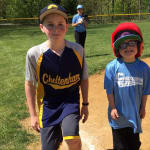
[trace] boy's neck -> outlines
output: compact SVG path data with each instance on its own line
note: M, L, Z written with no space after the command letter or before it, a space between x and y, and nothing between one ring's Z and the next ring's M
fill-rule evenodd
M81 17L83 13L80 12L78 13Z
M48 47L52 50L55 51L59 51L64 49L65 47L65 43L66 43L64 39L62 42L60 40L57 44L57 42L52 42L48 40L47 43Z
M132 63L136 61L136 60L135 56L134 58L128 58L130 59L125 58L122 58L123 61L127 63Z

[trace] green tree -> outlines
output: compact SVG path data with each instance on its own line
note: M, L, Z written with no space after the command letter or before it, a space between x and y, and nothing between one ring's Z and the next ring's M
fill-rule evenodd
M66 10L69 15L72 15L76 13L76 11L77 1L75 0L61 0L61 4Z
M5 0L0 0L0 18L6 18L6 4Z
M0 18L10 18L15 17L20 18L27 17L25 18L32 17L38 17L41 9L51 3L54 2L60 3L67 11L70 16L71 14L71 16L76 13L76 6L81 3L84 7L84 12L90 16L94 16L94 19L101 21L99 22L108 21L113 21L117 19L119 20L122 19L132 19L136 17L131 15L127 16L123 16L105 17L98 17L95 15L108 14L118 14L131 13L135 13L150 12L150 0L101 0L52 0L0 0ZM146 16L139 16L143 18ZM137 15L136 18L138 17Z

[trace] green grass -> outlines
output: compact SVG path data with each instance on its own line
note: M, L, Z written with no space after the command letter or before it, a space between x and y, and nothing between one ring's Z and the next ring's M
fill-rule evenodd
M24 85L25 63L25 58L27 50L33 46L42 42L47 38L43 35L38 26L0 26L0 57L1 55L0 62L0 83L1 87L0 88L0 150L25 150L27 144L31 142L36 139L33 135L31 135L25 131L19 123L19 121L24 119L29 116L25 103ZM111 35L117 24L107 24L105 25L89 25L87 32L87 36L85 49L86 53L86 58L88 66L89 73L90 75L99 72L105 68L106 64L110 61L115 58L112 52L111 43ZM150 38L150 34L149 30L150 22L137 23L140 27L142 31L144 39L145 44L144 46L143 57L147 57L150 56L150 44L149 40ZM71 26L66 36L66 40L74 41L73 29Z
M89 72L91 74L93 74L102 70L103 70L108 62L115 58L112 51L111 38L112 33L116 27L118 25L116 24L109 24L105 25L93 25L88 28L87 35L86 46L85 51L86 49L86 58L88 66ZM150 23L150 22L146 22L144 23L137 23L141 29L143 34L144 40L145 46L144 44L144 49L142 57L146 57L150 56L150 41L149 43L150 34L148 31Z

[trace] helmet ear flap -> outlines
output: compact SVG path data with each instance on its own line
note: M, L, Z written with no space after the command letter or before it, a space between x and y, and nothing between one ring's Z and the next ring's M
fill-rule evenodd
M139 42L137 46L138 46L138 52L136 56L136 57L140 57L143 51L144 46L144 42L142 41L143 42Z
M144 47L144 42L141 42L140 47L140 55L143 51Z

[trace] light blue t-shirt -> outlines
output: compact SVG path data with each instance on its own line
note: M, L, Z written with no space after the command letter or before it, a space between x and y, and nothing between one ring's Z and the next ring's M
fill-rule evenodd
M125 63L121 58L117 58L111 62L106 66L104 83L104 87L106 90L107 94L114 94L114 97L115 105L120 116L118 120L113 120L110 114L111 110L109 105L108 110L108 117L110 126L116 129L128 127L132 127L134 129L134 133L141 133L142 131L141 124L141 120L139 114L142 96L150 94L150 71L148 65L142 61L138 59L136 59L136 61L132 63Z
M75 25L75 31L80 32L85 32L86 31L86 27L85 27L84 23L80 24L79 23L76 27ZM80 21L81 20L83 16L78 14L74 15L74 16L72 20L72 23L76 23Z

